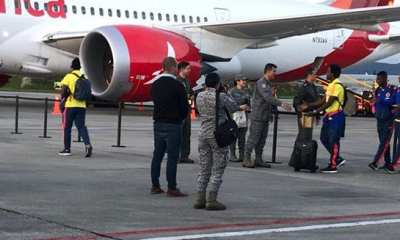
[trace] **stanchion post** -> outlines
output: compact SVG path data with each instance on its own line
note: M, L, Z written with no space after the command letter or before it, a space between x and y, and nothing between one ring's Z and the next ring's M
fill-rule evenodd
M39 138L52 138L48 136L47 137L47 133L48 117L48 98L45 98L44 111L44 129L43 136L39 136Z
M394 133L393 148L393 156L392 154L393 158L394 159L397 149L397 139L398 141L396 133L396 128ZM395 159L394 161L396 161Z
M121 146L121 133L122 117L122 109L123 103L119 102L118 107L119 105L118 118L118 122L117 139L117 145L113 145L112 147L121 148L125 148L125 146Z
M15 117L15 131L13 132L10 133L12 134L23 134L20 132L18 132L19 115L19 96L16 96L16 106L15 110L16 108Z
M81 135L79 131L78 130L78 135L77 140L72 141L74 142L82 142L81 137Z
M276 164L280 164L283 162L277 161L276 160L277 142L278 128L279 112L276 107L273 111L274 124L273 137L272 157L272 158L270 162L267 163Z

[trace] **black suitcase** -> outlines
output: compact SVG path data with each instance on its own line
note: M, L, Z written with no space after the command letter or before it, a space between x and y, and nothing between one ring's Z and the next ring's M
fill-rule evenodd
M312 171L311 172L311 173L315 173L318 169L318 168L317 164L316 166L318 145L316 141L312 140L308 140L304 141L296 141L295 144L295 157L293 165L295 173L296 172L298 172L303 169ZM306 123L305 124L305 119L306 119L305 115L303 112L302 121L302 126L304 127ZM313 118L311 121L311 127L313 124Z

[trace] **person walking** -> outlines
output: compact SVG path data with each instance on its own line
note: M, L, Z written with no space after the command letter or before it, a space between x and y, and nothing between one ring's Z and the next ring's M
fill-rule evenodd
M63 135L64 149L58 153L62 156L72 156L71 147L71 132L74 121L75 125L85 145L85 157L91 157L92 155L93 148L91 144L87 128L85 124L86 108L86 100L81 100L75 99L74 94L76 89L75 88L77 82L79 78L86 79L85 81L90 81L85 77L80 70L81 68L80 60L76 58L72 61L71 66L72 72L66 75L61 82L62 85L61 92L62 97L66 99L65 104L63 115Z
M151 165L151 175L152 183L151 194L160 194L164 193L159 180L161 168L161 163L165 154L168 154L166 171L168 186L167 197L183 197L188 196L177 188L177 183L176 179L177 173L177 167L183 136L182 123L189 113L189 106L186 92L182 84L177 81L175 76L177 69L177 62L173 57L168 57L163 60L162 65L165 72L158 80L153 83L150 92L152 100L154 103L154 111L153 116L154 122L153 126L154 134L154 148L153 157Z

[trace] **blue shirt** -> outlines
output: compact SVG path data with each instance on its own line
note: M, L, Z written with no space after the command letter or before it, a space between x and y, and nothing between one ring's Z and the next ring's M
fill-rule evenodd
M396 93L396 105L400 105L400 84L397 88ZM397 110L395 114L396 119L400 119L400 110Z
M394 86L389 85L384 89L380 87L375 90L375 96L379 101L380 102L375 104L375 118L379 120L388 120L394 116L393 111L393 105L396 104L396 92L398 91L396 87Z

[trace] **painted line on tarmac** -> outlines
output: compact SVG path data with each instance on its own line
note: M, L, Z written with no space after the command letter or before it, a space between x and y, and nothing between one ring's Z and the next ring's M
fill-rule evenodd
M140 235L153 234L159 234L174 233L194 231L200 231L229 229L233 228L250 227L262 227L274 225L283 225L304 224L314 222L339 221L355 219L377 218L392 217L400 216L400 212L389 212L385 213L365 214L356 215L332 216L313 218L290 219L284 220L277 220L261 222L245 223L224 224L220 225L198 226L188 227L184 227L165 229L156 229L142 230L123 232L105 233L101 235L111 237L119 237ZM80 240L95 239L99 237L98 235L83 235L79 236L60 237L41 239L35 239L38 240Z
M191 235L171 237L152 238L144 239L145 240L176 240L195 239L214 238L237 237L243 236L262 235L274 233L280 233L295 232L304 231L321 230L342 228L346 228L355 227L376 225L393 224L400 223L400 219L391 219L393 220L370 221L359 222L347 223L331 224L323 225L316 225L297 227L283 228L271 229L259 230L236 232L229 232L223 233L207 234Z

